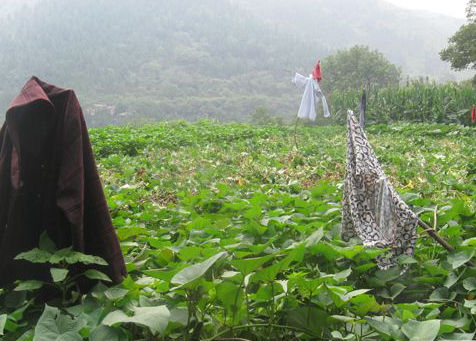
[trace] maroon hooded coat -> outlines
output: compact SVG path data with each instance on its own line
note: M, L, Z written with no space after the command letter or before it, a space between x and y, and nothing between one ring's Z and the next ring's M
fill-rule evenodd
M101 257L107 261L109 265L99 269L106 273L116 284L127 274L121 250L112 224L94 159L83 114L75 93L69 89L61 89L32 77L26 84L20 93L12 102L6 114L6 120L0 132L0 287L7 285L18 279L35 279L51 281L51 276L46 265L41 265L12 259L20 253L38 247L40 236L45 230L59 249L72 246L74 250Z

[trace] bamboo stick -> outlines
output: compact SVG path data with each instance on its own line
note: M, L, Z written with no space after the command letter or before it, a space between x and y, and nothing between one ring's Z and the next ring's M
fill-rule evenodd
M440 236L438 234L435 229L431 227L420 219L419 217L418 219L418 225L424 229L424 231L428 233L430 237L431 237L438 243L447 250L451 252L456 250L456 249L447 242ZM470 260L470 261L466 262L473 267L476 265Z
M296 148L296 150L300 149L298 148L297 137L297 127L299 119L299 117L296 117L295 125L294 130L294 140Z

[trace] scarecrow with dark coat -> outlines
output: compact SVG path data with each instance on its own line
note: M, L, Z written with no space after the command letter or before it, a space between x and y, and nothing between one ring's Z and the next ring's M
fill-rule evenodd
M59 249L71 246L76 251L101 257L109 264L101 269L117 284L126 274L123 256L110 217L99 176L97 171L85 122L79 103L74 92L69 89L61 89L43 82L34 76L26 84L20 93L12 102L6 114L6 120L0 132L0 288L8 285L17 280L33 279L51 281L50 273L47 266L14 259L19 253L38 247L40 237L45 230ZM85 287L91 286L87 282Z

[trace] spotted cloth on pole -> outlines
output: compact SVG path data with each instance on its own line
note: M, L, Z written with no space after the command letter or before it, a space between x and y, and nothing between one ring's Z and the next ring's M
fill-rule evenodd
M412 256L417 236L417 217L399 196L385 175L362 129L353 112L349 110L347 116L347 161L344 188L344 200L342 214L342 239L348 242L351 238L358 237L366 247L389 248L390 250L377 258L378 268L385 269L397 264L397 257L401 255Z

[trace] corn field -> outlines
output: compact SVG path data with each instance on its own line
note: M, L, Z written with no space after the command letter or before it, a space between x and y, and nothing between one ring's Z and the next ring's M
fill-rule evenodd
M455 123L467 125L471 125L471 107L476 104L476 89L469 84L448 83L444 84L418 82L410 82L407 86L395 88L373 89L367 95L366 121L370 123L389 123L397 121L429 122L438 123ZM328 97L333 113L334 123L344 123L347 109L352 109L359 113L361 92L355 90L343 92L334 92Z

